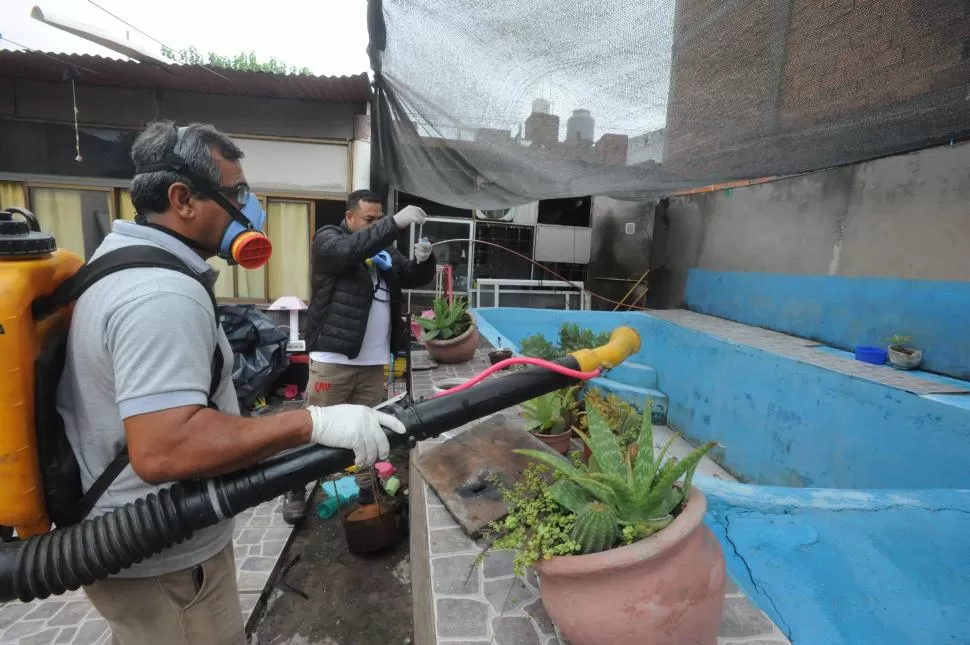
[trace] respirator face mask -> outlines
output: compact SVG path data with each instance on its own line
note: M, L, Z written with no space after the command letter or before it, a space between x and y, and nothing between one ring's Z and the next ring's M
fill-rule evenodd
M272 244L263 232L266 221L266 214L256 196L244 185L228 188L213 185L211 181L198 177L188 167L183 158L176 152L180 146L185 128L181 127L177 129L176 143L173 151L166 154L164 163L138 167L134 170L136 174L169 170L185 177L192 188L218 204L229 214L230 220L216 254L230 265L237 264L245 269L257 269L267 264L272 252ZM224 196L223 192L231 192L241 207L237 206ZM198 247L198 242L192 245Z

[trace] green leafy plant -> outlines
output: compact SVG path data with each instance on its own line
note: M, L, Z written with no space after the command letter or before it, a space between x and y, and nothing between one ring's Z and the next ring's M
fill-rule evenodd
M908 354L913 352L908 346L913 339L911 338L913 337L900 334L896 334L886 339L892 349Z
M695 449L682 460L666 457L676 435L669 440L657 456L653 449L653 428L647 404L647 413L635 417L639 422L637 439L627 451L622 449L616 432L595 406L587 410L588 433L578 433L591 450L592 458L585 464L575 452L569 459L541 451L515 450L533 460L520 481L510 488L496 482L506 502L508 513L503 519L491 524L485 533L491 544L478 558L479 563L493 550L514 551L514 570L520 576L538 561L558 556L599 552L641 540L666 528L684 508L696 468L703 456L717 444L711 441Z
M589 329L581 328L576 323L563 323L559 331L558 344L554 344L539 333L528 336L521 342L521 353L526 356L551 360L557 359L582 349L592 349L606 344L610 338L608 333L595 334Z
M433 317L420 317L415 319L422 328L422 341L442 341L456 338L468 330L473 322L469 313L467 300L463 298L455 298L453 303L449 303L445 298L436 298L433 304Z
M522 416L526 421L526 430L538 434L552 435L564 433L570 428L581 426L582 418L580 414L578 397L579 385L555 391L527 401L521 404Z
M514 551L513 568L516 575L523 577L526 569L531 568L537 560L578 553L581 547L572 537L576 520L576 515L555 501L550 493L549 468L543 464L533 463L526 468L521 479L511 487L504 487L500 482L496 482L502 493L509 511L504 518L493 523L486 529L484 537L491 542L489 547L478 556L475 563L480 564L492 550Z
M591 330L579 327L579 325L574 323L564 323L561 328L559 334L559 347L566 354L572 353L579 350L596 348L606 344L609 340L609 333L604 332L599 334L594 334Z
M625 451L639 439L641 422L641 416L637 409L613 393L605 394L599 388L590 388L585 392L584 399L586 410L595 410L603 417L607 424L617 436L621 447ZM651 407L648 401L644 414L651 415Z
M590 449L592 456L589 464L575 465L566 460L548 453L534 450L515 451L552 468L560 477L549 489L549 493L558 504L577 515L589 515L588 505L596 503L611 511L615 519L615 534L628 544L656 533L670 524L687 499L695 470L703 456L715 446L717 442L709 442L695 449L681 461L664 458L677 435L670 439L656 459L653 450L653 432L649 414L642 414L638 450L623 452L616 436L602 415L594 408L588 412L589 434L578 433ZM588 553L611 548L614 544L602 548L603 512L597 522L600 533L584 534L572 533L572 539L581 544L581 552Z
M526 356L548 360L554 360L565 355L560 348L550 342L541 334L534 334L523 339L520 350L523 355Z

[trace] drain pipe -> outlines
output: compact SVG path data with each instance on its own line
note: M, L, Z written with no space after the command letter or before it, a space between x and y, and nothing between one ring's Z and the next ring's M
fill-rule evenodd
M281 453L241 471L213 479L185 481L80 524L0 546L0 603L17 599L26 602L64 593L108 577L191 537L194 532L219 522L295 488L340 471L354 463L353 451L310 445ZM408 446L541 395L577 383L575 378L538 367L531 367L449 395L413 403L392 405L382 410L401 419L407 430L406 434L387 433L391 447ZM615 366L639 350L640 338L633 329L622 327L614 331L608 344L597 349L580 351L554 362L570 369L588 372Z

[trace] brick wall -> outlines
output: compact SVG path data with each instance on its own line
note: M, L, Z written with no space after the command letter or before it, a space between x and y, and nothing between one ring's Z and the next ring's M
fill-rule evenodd
M967 131L970 112L970 0L678 0L674 36L672 80L669 103L666 164L681 172L719 181L798 171L850 162L923 145L960 130Z

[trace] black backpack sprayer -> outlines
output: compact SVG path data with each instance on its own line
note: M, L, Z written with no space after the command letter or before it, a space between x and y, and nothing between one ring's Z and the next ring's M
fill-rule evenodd
M32 536L0 545L0 603L17 599L25 602L55 596L108 577L191 537L193 532L219 522L298 487L340 471L354 463L352 451L312 445L287 451L241 471L212 479L184 481L98 517L45 532L39 528ZM575 384L581 378L615 366L639 350L640 338L632 328L616 328L607 344L597 349L582 350L544 366L533 366L428 400L399 402L383 409L403 422L408 432L404 435L388 433L391 447L409 446L546 393ZM53 286L31 276L55 275L46 265L70 264L61 273L69 275L78 269L79 259L69 260L47 242L36 254L19 253L16 264L3 264L0 277L30 296L41 296ZM30 300L24 297L25 311L3 318L19 323L7 330L6 342L18 344L13 328L21 330L34 349L22 355L20 371L34 373L33 354L42 343L30 319ZM4 416L23 413L22 409L0 411L0 428L16 435L34 421ZM36 435L33 431L19 433L18 456L38 449ZM8 213L3 231L33 242L39 228L16 230ZM36 458L22 462L36 471ZM19 503L16 496L2 497L14 506ZM12 460L0 450L0 462ZM43 508L38 516L45 526ZM22 382L29 388L30 378Z

